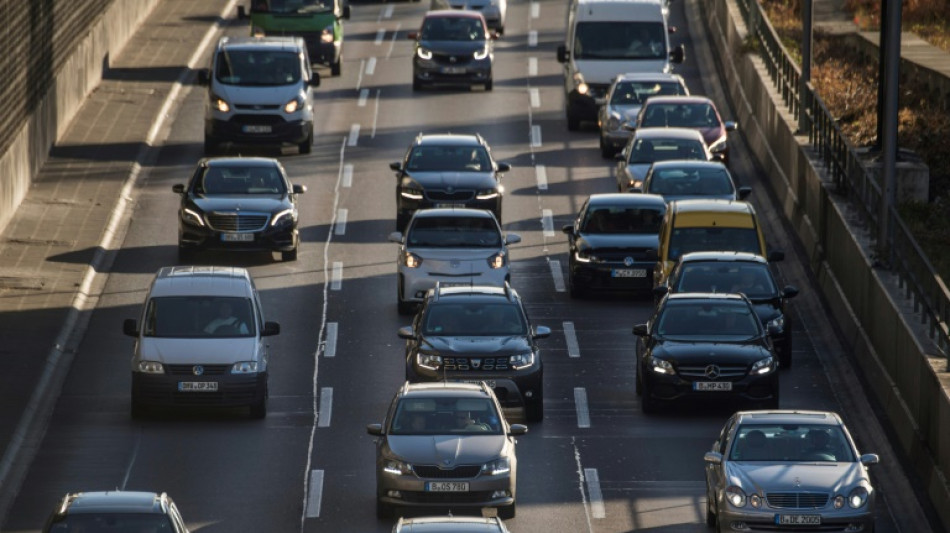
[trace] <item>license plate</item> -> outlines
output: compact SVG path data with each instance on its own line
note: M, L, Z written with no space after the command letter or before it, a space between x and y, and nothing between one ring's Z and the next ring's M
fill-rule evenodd
M457 482L449 481L447 482L427 482L425 487L427 492L469 492L469 482Z
M271 133L273 128L269 125L244 125L241 130L245 133Z
M184 392L214 392L218 390L218 382L179 382L178 386L178 390Z
M613 269L610 276L617 278L646 278L646 269Z
M495 388L496 384L495 380L467 380L466 383L470 383L479 384L483 382L486 383L489 388Z
M779 525L821 525L821 515L776 515L775 519L775 523Z
M254 234L250 233L225 233L221 235L222 241L229 242L250 242L254 240Z
M463 74L467 71L465 67L442 67L442 73L447 74Z
M694 390L699 391L732 391L732 382L726 381L721 382L694 382Z

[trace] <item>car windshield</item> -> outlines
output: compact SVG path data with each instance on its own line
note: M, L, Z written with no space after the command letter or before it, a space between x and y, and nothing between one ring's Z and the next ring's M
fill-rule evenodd
M651 164L658 161L677 160L708 160L703 142L697 139L681 139L661 138L655 139L635 138L629 152L628 164L632 165L641 164Z
M614 89L611 98L610 103L614 105L632 105L643 104L647 98L660 95L687 95L685 87L681 84L676 82L647 82L631 81L629 82L619 82Z
M522 336L527 335L528 326L517 304L512 302L497 303L485 302L461 302L450 303L441 302L430 304L424 317L422 329L423 334L431 336Z
M487 151L481 146L446 146L424 145L414 147L411 152L407 164L407 171L448 171L471 172L485 172L493 170Z
M641 120L640 127L674 127L697 128L710 128L720 126L720 122L714 107L708 103L657 103L655 104L647 104Z
M669 244L668 260L675 261L685 253L701 251L725 251L748 252L761 255L762 253L755 228L741 228L715 226L711 227L680 227L672 229Z
M278 86L294 84L300 81L302 67L300 58L297 53L285 51L271 50L225 50L218 55L216 62L215 76L220 83L228 85L249 86Z
M806 462L852 462L856 460L854 452L841 427L836 425L786 424L757 424L742 424L737 430L729 455L730 461L757 461L778 462L783 461Z
M150 298L146 309L143 327L143 335L148 337L187 338L253 337L256 330L251 300L247 298L237 297L202 296L171 296Z
M656 319L654 333L662 338L687 340L710 339L740 341L761 336L760 322L754 312L744 300L667 300Z
M728 171L724 168L695 168L683 167L681 168L670 168L654 169L651 173L647 192L654 194L677 196L721 196L734 194L734 187Z
M594 22L579 22L576 26L573 47L573 58L580 60L628 60L632 59L665 60L668 54L663 22L626 22L596 21Z
M167 515L154 513L83 513L69 514L50 525L49 531L60 533L85 533L92 532L125 533L171 533L175 531Z
M407 235L406 244L410 247L474 247L497 248L501 246L502 240L501 233L493 219L486 217L463 217L459 216L433 217L416 217L409 229Z
M283 177L277 167L215 166L206 167L196 180L194 184L194 193L207 195L286 194L287 186Z
M674 292L742 293L751 299L763 299L774 298L778 293L774 280L766 264L749 262L742 263L736 262L712 262L705 263L691 262L682 266L674 282Z
M581 228L581 233L592 234L657 234L664 214L664 209L659 207L605 206L599 205L595 207L589 207L583 220Z
M389 430L390 435L502 435L501 419L492 400L485 398L410 397L401 399L396 407Z
M332 10L334 6L332 0L254 0L251 4L251 13L269 13L285 15L291 14L304 15L313 13L324 12Z
M486 40L486 34L481 19L472 17L433 16L425 18L420 33L420 39L430 41L456 41L473 42Z

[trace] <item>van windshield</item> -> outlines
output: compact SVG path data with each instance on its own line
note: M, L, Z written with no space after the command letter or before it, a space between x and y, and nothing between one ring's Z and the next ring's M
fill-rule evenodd
M631 59L646 59L653 60L664 59L668 56L663 22L579 22L576 26L573 48L573 58L578 59L622 60Z
M251 5L251 13L270 13L286 15L291 14L303 15L313 13L331 11L333 8L333 0L255 0Z
M694 227L690 228L673 228L669 243L668 261L677 261L682 254L700 251L732 251L762 254L755 228L703 227Z
M253 337L257 331L250 299L241 297L199 296L170 296L151 298L147 306L143 327L143 335L149 337L188 338Z
M299 82L301 77L301 61L298 54L286 51L268 50L225 50L220 53L216 62L215 77L221 84L244 86L278 86L295 84Z

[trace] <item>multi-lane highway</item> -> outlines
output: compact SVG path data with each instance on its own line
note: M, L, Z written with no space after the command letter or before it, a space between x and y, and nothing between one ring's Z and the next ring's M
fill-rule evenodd
M621 294L572 301L565 292L566 240L559 228L573 217L588 194L613 191L612 162L601 159L595 129L569 133L564 119L562 73L553 49L562 42L567 3L562 0L518 0L510 3L505 36L497 42L494 91L456 89L411 91L411 44L405 34L416 28L428 3L355 3L346 30L343 75L334 79L324 67L317 100L317 138L312 155L301 156L292 151L279 155L293 182L307 185L300 214L303 242L297 262L278 262L263 256L203 255L203 262L249 266L261 290L267 319L281 322L282 334L271 339L270 411L261 422L215 412L175 413L137 422L129 418L129 359L133 341L121 334L122 319L136 316L153 272L177 261L175 215L179 198L170 187L187 179L201 153L204 91L196 85L181 101L158 161L136 194L137 205L122 248L75 359L45 437L2 530L13 532L37 531L56 500L68 491L118 488L166 491L176 500L192 532L281 531L385 532L393 525L375 518L374 444L364 425L382 420L385 409L404 376L403 345L395 331L409 320L396 312L395 246L386 240L394 228L395 178L387 163L399 159L417 132L478 132L488 140L497 159L513 165L505 176L504 227L525 239L512 249L512 283L525 299L535 324L550 326L555 333L542 343L545 371L545 420L519 439L518 516L507 524L514 532L706 532L702 457L732 409L728 406L693 405L645 417L634 392L635 370L633 324L647 321L653 302ZM740 134L731 148L732 170L740 183L755 187L751 199L765 220L769 241L789 257L775 269L780 283L800 286L802 294L791 306L796 319L794 368L782 372L782 407L839 410L851 426L863 452L887 452L870 446L884 441L806 273L743 146ZM730 120L729 104L718 89L714 58L704 41L698 1L672 3L673 44L685 43L688 59L678 68L693 93L712 96ZM905 511L890 479L879 475L877 532L898 531L891 516ZM246 35L248 26L236 21L224 28L227 34Z

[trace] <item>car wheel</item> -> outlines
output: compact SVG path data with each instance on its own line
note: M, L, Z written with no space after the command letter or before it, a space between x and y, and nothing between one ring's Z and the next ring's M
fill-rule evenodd
M573 299L579 299L583 297L584 293L581 286L578 283L575 276L569 274L568 279L569 296Z
M298 256L298 248L295 248L289 251L285 251L281 252L281 259L286 262L291 261L296 261Z
M402 214L397 214L396 221L396 230L400 232L404 230L409 221L410 215Z
M493 81L494 80L490 79L484 84L484 87L485 91L492 91L493 87Z
M784 345L782 350L779 353L779 357L778 357L781 370L786 370L792 368L792 358L791 343L789 342Z
M602 158L609 159L613 156L614 152L613 148L604 140L603 136L600 136L600 149Z
M298 145L298 149L300 154L307 154L311 153L314 136L313 132L313 128L311 125L307 138L303 142Z
M205 155L216 155L219 151L219 145L215 139L205 135L203 149Z
M537 399L532 401L526 402L525 407L525 417L527 421L535 423L543 421L544 412L543 399L539 394Z
M637 370L637 375L635 381L635 392L637 396L642 396L643 392L642 387L642 370L638 365Z
M343 60L342 53L336 62L331 63L330 67L332 76L340 76L342 69L342 58Z
M580 128L580 120L568 114L567 117L567 127L569 131L578 131Z
M267 409L267 403L266 398L262 398L260 401L250 405L249 408L249 412L250 418L255 419L263 419L266 417Z
M713 499L709 498L707 492L706 518L706 523L708 527L716 527L717 521L717 515L713 511Z
M498 509L498 517L504 520L509 520L515 518L516 514L516 504L513 502L510 506L500 507Z
M377 499L376 506L376 511L377 519L382 520L391 520L393 517L393 511L392 507L387 504L383 503Z
M641 407L641 411L646 414L652 414L657 412L657 401L652 396L652 391L648 380L644 380L642 384Z
M407 302L403 300L403 287L404 283L401 277L400 278L397 285L397 310L400 315L409 315L413 314L414 306L411 302Z

